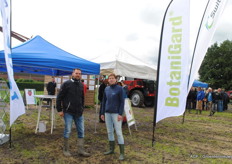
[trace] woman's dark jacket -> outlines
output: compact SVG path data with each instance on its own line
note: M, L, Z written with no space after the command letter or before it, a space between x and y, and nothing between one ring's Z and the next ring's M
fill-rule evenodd
M119 113L117 114L122 115L124 111L124 92L121 86L120 86L116 84L115 85L107 86L105 89L103 98L101 111L101 115L104 115L104 113Z

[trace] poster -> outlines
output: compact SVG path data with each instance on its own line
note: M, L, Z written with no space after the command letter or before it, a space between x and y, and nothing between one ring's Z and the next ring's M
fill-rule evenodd
M130 126L136 123L135 122L135 121L132 108L131 105L131 103L129 99L130 98L126 98L125 100L124 109L127 120L128 126Z
M25 89L24 92L25 90L25 95L26 103L27 105L32 104L36 104L36 98L34 97L35 93L35 89Z
M89 81L89 85L95 85L95 81L91 80Z
M57 83L61 83L61 78L55 78L55 82Z
M89 86L89 90L94 90L94 86Z
M94 80L95 79L95 75L90 75L89 78L90 79Z
M82 75L82 79L87 79L87 75Z

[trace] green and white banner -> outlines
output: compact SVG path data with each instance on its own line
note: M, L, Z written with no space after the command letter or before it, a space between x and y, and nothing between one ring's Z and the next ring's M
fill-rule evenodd
M190 18L190 4L189 0L173 0L169 5L167 9L164 17L162 34L161 35L160 47L158 69L158 76L157 80L158 84L157 97L157 105L156 122L168 117L174 116L178 116L183 114L185 110L187 93L187 86L189 70L189 62L188 64L190 54L189 49L189 38L190 34L189 30Z
M212 39L216 29L218 22L220 19L227 2L227 0L209 0L205 10L205 12L202 18L202 21L199 28L198 35L196 40L194 49L193 54L191 67L190 72L190 76L189 80L188 91L190 90L193 83L196 77L197 77L198 71L200 67L206 53L209 45Z
M11 44L11 7L10 0L0 0L0 8L2 16L3 25L4 45L5 60L7 69L8 76L10 87L10 126L12 125L17 118L21 115L25 113L25 108L22 97L16 83L14 79L13 65L12 63Z

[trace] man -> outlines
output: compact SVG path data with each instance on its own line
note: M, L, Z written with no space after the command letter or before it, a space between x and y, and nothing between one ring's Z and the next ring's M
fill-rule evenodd
M189 113L191 113L191 109L194 109L194 101L196 101L196 95L195 88L193 87L191 87L191 89L188 94L187 98L187 102L186 107L187 108Z
M199 110L200 114L202 113L202 103L205 96L204 91L200 88L202 87L198 87L197 90L198 91L197 94L197 102L196 113L197 115Z
M63 84L57 97L57 110L59 115L63 117L64 117L65 126L64 133L64 141L63 154L66 156L71 156L70 152L69 151L69 143L68 143L71 132L72 126L72 122L74 121L75 122L78 138L78 154L85 157L89 157L90 155L91 154L85 152L84 149L84 118L82 114L83 114L84 106L84 90L83 85L80 80L81 78L81 70L79 69L74 69L72 75L72 79L69 80L64 83Z
M215 100L215 96L213 91L212 93L212 88L209 87L207 92L205 96L205 98L207 101L207 105L210 112L209 116L213 116L216 111L215 112L215 108L213 108L213 103Z
M100 109L101 111L102 106L102 102L105 88L107 87L108 81L109 80L105 79L101 81L103 82L102 83L99 88L98 95L98 99L100 102ZM99 112L99 121L100 123L104 123L106 122L102 120L101 117L100 111Z
M49 95L55 95L56 85L55 79L53 76L51 80L47 85L46 87L48 94ZM51 99L44 99L47 100L47 104L49 105L51 101Z
M218 88L217 93L218 98L218 102L217 106L218 108L218 112L223 112L223 96L222 89L220 88Z
M46 88L48 93L48 95L55 95L55 91L56 85L55 79L56 78L52 77L52 80L48 83Z
M107 87L108 81L107 79L103 80L102 79L102 83L99 88L98 95L98 99L101 103L103 98L105 88Z
M228 104L230 101L228 94L225 92L225 89L222 89L223 99L223 111L227 110L228 108Z

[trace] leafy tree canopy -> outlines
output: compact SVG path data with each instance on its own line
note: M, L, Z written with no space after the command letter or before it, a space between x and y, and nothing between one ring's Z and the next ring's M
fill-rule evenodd
M199 72L200 80L210 84L208 85L214 89L220 88L224 88L226 90L232 90L232 41L228 40L225 40L224 42L219 45L216 43L211 46L208 50L200 68Z

